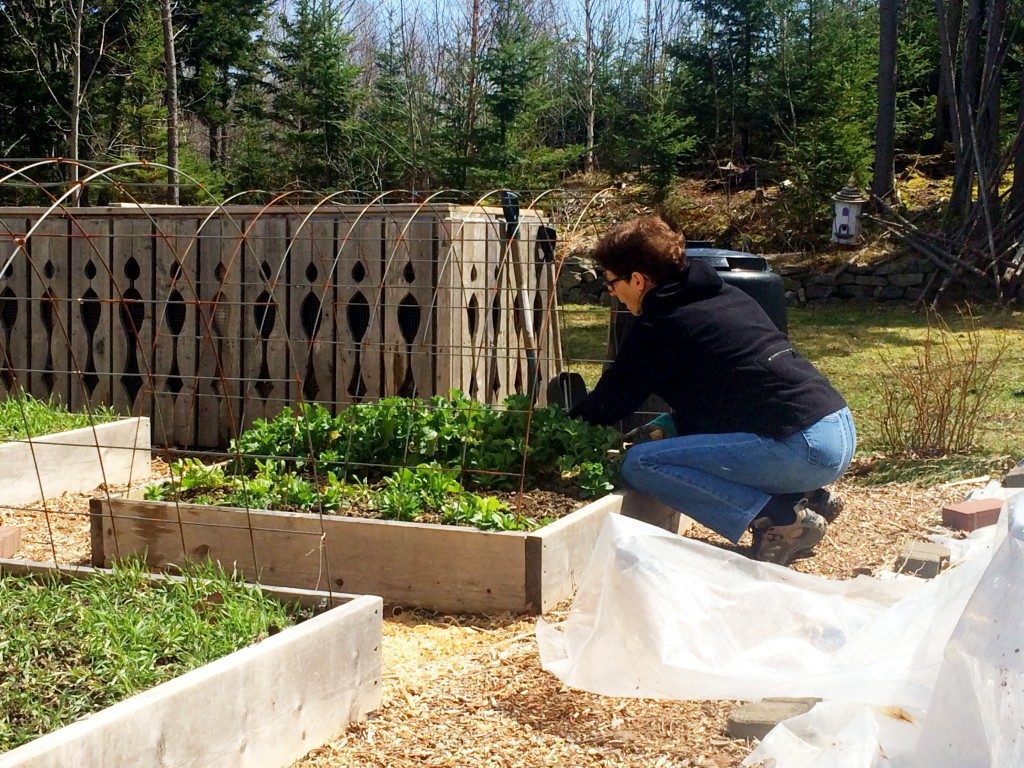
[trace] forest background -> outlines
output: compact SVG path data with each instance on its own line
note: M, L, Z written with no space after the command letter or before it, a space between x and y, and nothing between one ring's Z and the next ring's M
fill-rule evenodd
M1001 268L1012 262L1024 217L1024 29L1023 0L382 0L0 0L0 156L10 168L32 158L60 156L91 166L141 159L179 167L180 177L157 167L130 170L136 197L199 203L249 189L482 190L500 186L523 190L638 178L663 198L677 177L713 176L730 168L755 186L782 185L787 199L776 215L795 232L820 232L834 194L850 177L896 207L891 218L903 237L919 234L919 224L901 224L893 194L893 169L912 163L950 184L931 229L944 237L942 256L958 260L971 242L997 256L993 233L1009 236L996 259ZM0 188L4 203L43 202L31 184ZM108 203L117 190L102 185L82 192L82 204ZM78 178L78 166L46 168L55 186Z

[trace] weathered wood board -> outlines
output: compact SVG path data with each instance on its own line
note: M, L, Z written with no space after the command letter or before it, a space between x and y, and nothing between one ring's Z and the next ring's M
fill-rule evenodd
M223 766L234 768L285 768L379 706L381 699L381 664L382 600L372 596L351 597L345 603L275 635L1 755L0 768L63 768L67 766L102 766L106 768ZM0 562L0 570L12 570L12 564ZM324 602L338 596L321 593Z
M143 417L135 417L28 439L0 444L0 506L11 506L55 499L65 492L90 492L102 484L113 485L148 479L150 475L150 419Z
M268 584L316 589L337 588L348 592L378 594L390 602L456 613L543 612L570 596L587 563L604 517L623 508L623 494L614 494L598 500L536 532L486 532L463 527L354 518L134 500L122 497L92 500L93 564L106 565L121 557L145 554L152 568L207 557L237 568L248 578ZM660 504L626 502L631 515L678 530L679 513L666 516Z

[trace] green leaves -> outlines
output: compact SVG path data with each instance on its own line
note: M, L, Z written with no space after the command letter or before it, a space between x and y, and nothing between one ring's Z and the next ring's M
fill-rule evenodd
M618 441L615 430L571 419L559 407L533 408L525 396L511 396L501 410L480 404L453 390L448 396L426 400L395 397L353 406L335 417L321 405L304 405L296 413L286 409L272 421L258 420L231 445L236 458L228 472L190 458L172 464L170 483L146 489L148 500L175 499L256 509L276 509L331 513L348 506L369 506L385 519L413 521L432 514L447 523L472 525L489 530L531 530L537 522L515 515L500 500L476 495L471 489L516 487L524 473L530 485L562 488L570 482L585 499L611 491L616 466L606 453ZM363 481L346 482L350 475Z

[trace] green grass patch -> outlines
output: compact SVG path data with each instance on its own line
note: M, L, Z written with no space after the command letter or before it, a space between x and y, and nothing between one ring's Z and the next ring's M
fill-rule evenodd
M104 406L98 407L90 413L81 413L69 412L67 408L56 400L42 401L25 394L0 401L0 442L25 439L112 421L119 417L114 410Z
M792 308L789 312L790 335L798 349L820 369L846 398L854 414L858 431L858 457L865 460L863 473L856 476L865 483L918 480L927 483L998 472L1024 454L1024 342L1024 313L993 308L973 308L973 323L981 339L981 355L993 355L1006 340L1011 342L990 385L995 391L989 415L983 420L975 449L967 456L940 457L919 461L876 457L881 449L879 423L881 396L879 381L888 374L882 355L895 360L912 360L927 334L929 322L925 313L901 306L847 304L828 308ZM568 305L563 308L563 345L570 369L580 371L591 388L601 373L601 364L592 360L603 360L610 313L607 307ZM964 333L965 320L956 312L948 312L942 317L954 333Z
M63 580L59 575L20 577L0 575L0 749L1 753L264 638L296 621L287 608L255 588L225 574L215 565L190 565L183 580L149 580L140 563L132 562L89 578Z

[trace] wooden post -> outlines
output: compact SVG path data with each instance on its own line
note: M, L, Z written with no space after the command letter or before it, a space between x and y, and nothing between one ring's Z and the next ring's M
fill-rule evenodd
M241 299L244 220L225 217L210 219L199 232L200 253L198 339L197 445L209 448L227 445L240 431L241 404L240 391L241 333Z
M72 379L70 389L70 406L72 410L84 411L112 403L112 375L111 332L112 328L111 263L111 221L109 217L86 216L80 214L71 218L71 261L70 265L71 287L70 331L72 355Z
M289 266L286 259L287 243L286 219L271 215L263 215L251 223L245 238L245 257L243 261L242 312L243 375L242 380L242 413L241 428L246 429L256 419L272 419L291 403L288 377L288 327L287 286L290 279Z
M154 244L151 221L147 218L133 218L118 217L113 219L112 268L112 298L114 302L112 337L113 406L121 413L137 416L148 416L152 413L153 335L154 324L153 255Z
M0 318L0 388L9 395L28 390L29 352L31 313L30 288L30 255L22 247L5 270L3 268L14 253L17 244L23 242L29 223L23 218L0 218L0 271Z
M33 265L30 271L31 324L33 331L30 354L29 392L38 399L45 400L53 397L66 404L70 402L70 387L72 379L70 364L71 311L69 267L70 256L69 219L59 215L52 215L39 225L28 242Z

